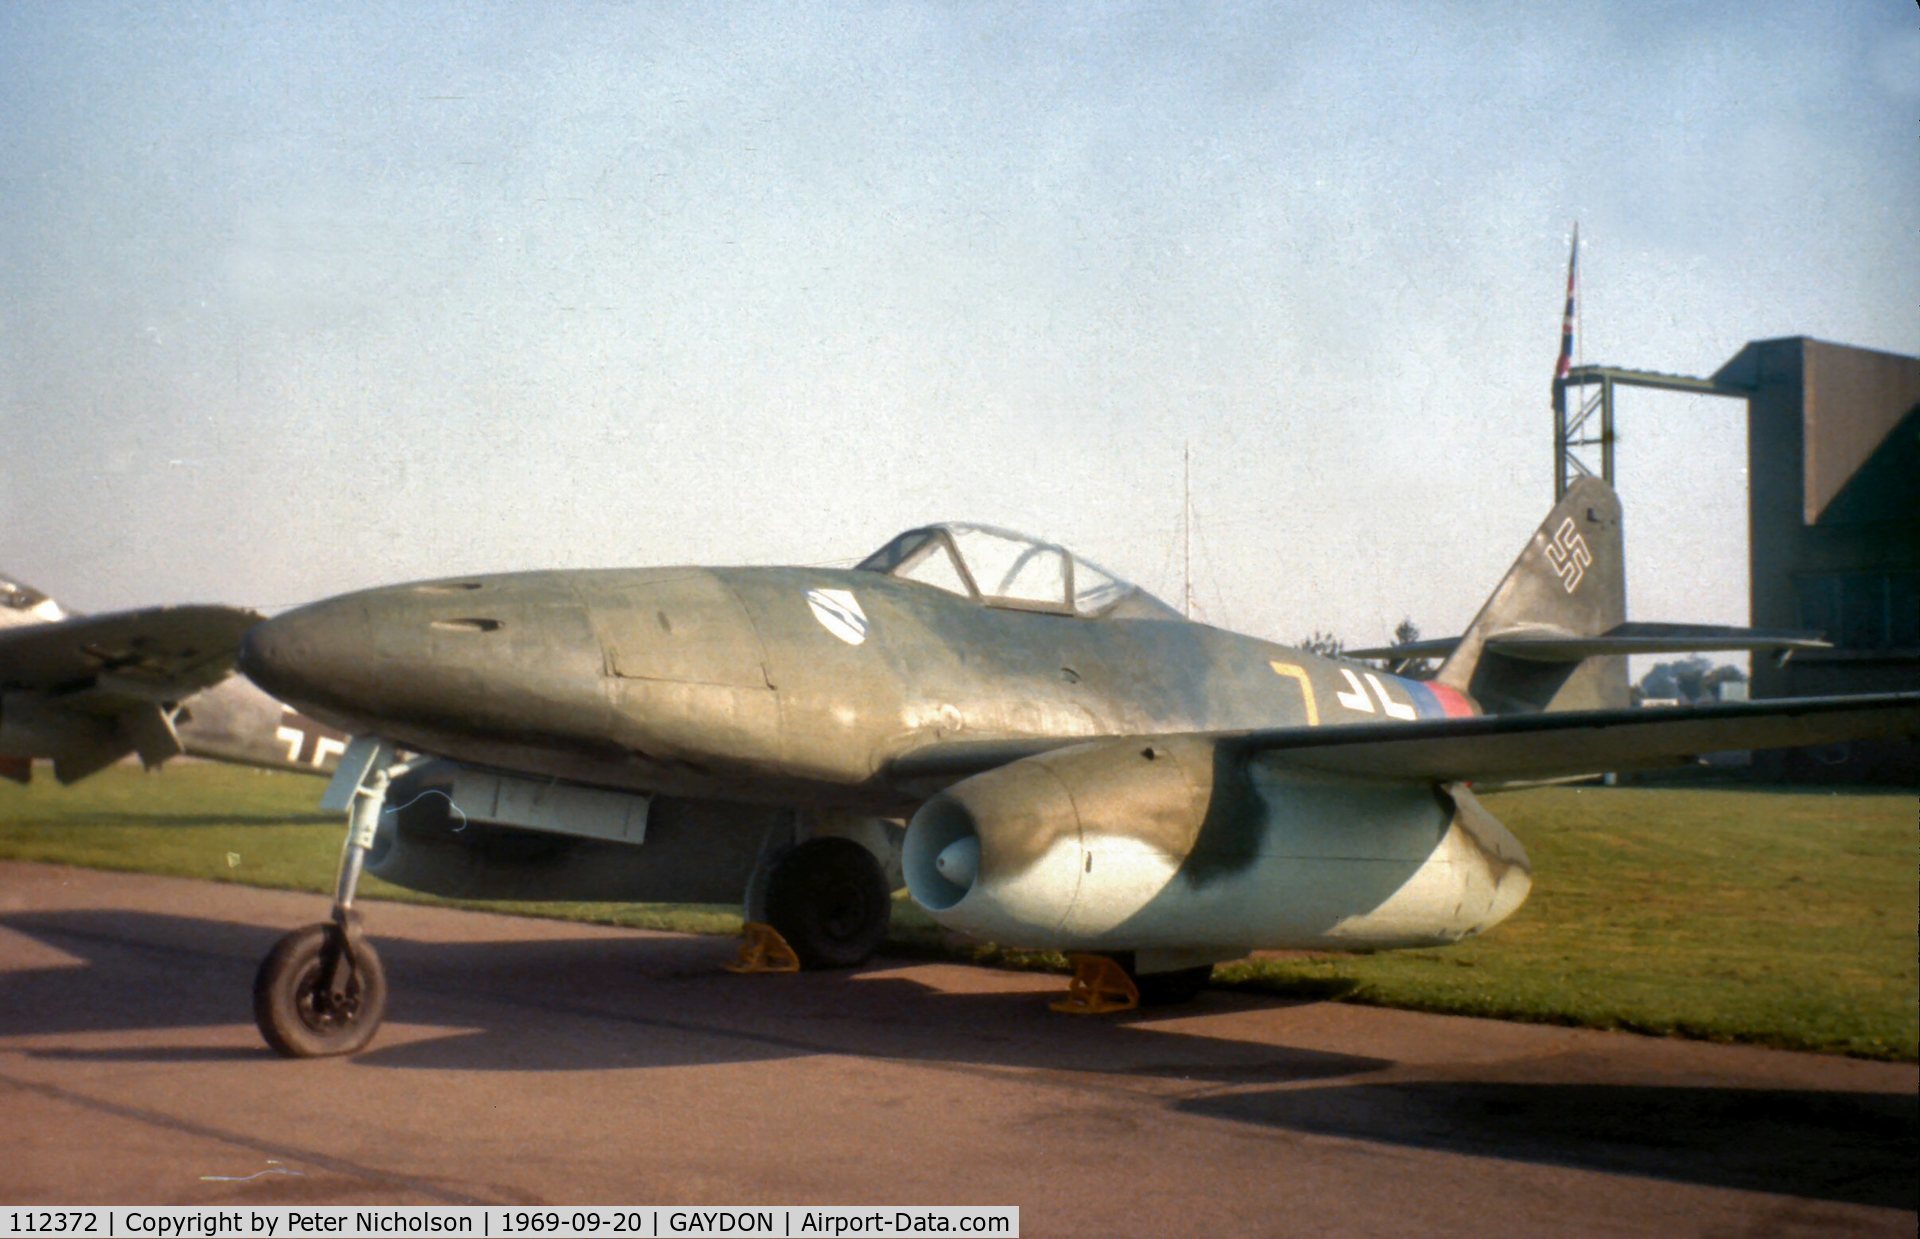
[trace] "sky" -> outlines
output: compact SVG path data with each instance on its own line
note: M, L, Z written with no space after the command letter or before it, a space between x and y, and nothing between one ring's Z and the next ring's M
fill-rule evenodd
M82 610L204 600L275 610L354 587L481 571L655 563L848 563L910 525L951 518L1013 526L1063 543L1177 603L1182 589L1182 453L1191 450L1193 592L1205 620L1286 642L1318 630L1377 644L1406 616L1431 637L1461 631L1552 502L1551 386L1571 226L1581 227L1581 360L1705 376L1753 339L1795 335L1920 354L1920 10L1907 0L1806 3L864 5L75 3L0 5L0 567ZM1618 455L1634 619L1742 623L1747 617L1743 406L1738 401L1624 392Z

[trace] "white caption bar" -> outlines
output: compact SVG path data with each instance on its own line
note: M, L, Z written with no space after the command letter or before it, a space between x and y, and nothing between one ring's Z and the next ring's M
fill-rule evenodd
M283 1239L295 1236L472 1236L485 1239L568 1236L625 1236L730 1239L844 1239L848 1237L937 1235L1015 1237L1020 1234L1018 1206L770 1206L708 1207L672 1206L411 1206L377 1207L0 1206L0 1236L72 1239Z

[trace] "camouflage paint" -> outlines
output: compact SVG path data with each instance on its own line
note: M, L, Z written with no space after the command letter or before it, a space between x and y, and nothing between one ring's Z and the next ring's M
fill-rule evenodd
M1189 953L1260 946L1384 946L1441 943L1488 928L1518 907L1529 885L1525 852L1456 781L1478 775L1474 754L1544 753L1542 770L1577 770L1586 746L1640 734L1653 741L1609 747L1636 762L1685 752L1702 737L1815 735L1822 727L1906 726L1881 701L1881 722L1832 713L1824 723L1786 706L1754 707L1735 719L1599 714L1535 737L1526 717L1474 718L1486 698L1519 715L1606 698L1598 661L1539 662L1493 653L1497 639L1527 633L1585 640L1614 629L1623 604L1618 502L1600 482L1580 482L1548 516L1434 682L1419 682L1191 622L1144 598L1092 618L1040 607L995 605L886 572L799 567L681 568L525 573L417 583L346 595L287 613L248 634L240 665L268 690L338 727L455 761L690 802L779 807L819 820L911 815L902 857L910 891L947 925L1031 945ZM658 855L657 885L690 889L713 877L697 846ZM1321 745L1318 729L1341 729L1362 744ZM716 854L739 842L712 818ZM1418 722L1412 757L1393 734Z

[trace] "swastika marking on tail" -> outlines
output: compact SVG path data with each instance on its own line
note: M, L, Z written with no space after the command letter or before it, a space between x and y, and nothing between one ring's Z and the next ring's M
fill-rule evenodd
M1545 548L1550 565L1560 578L1567 593L1573 593L1583 580L1586 568L1592 564L1592 555L1584 538L1576 528L1572 517L1567 517L1557 529L1553 539Z

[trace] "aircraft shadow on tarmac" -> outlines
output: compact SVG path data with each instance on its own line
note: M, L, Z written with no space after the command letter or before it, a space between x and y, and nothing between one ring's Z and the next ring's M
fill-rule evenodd
M1387 1060L1158 1029L1154 1011L1115 1019L1072 1019L1046 1010L1059 991L945 992L888 972L885 959L862 971L741 978L719 970L734 948L727 938L640 938L609 929L607 937L450 943L377 938L392 991L386 1031L353 1065L372 1068L528 1071L635 1069L836 1054L959 1066L1014 1068L1236 1084L1279 1084L1357 1075L1392 1066ZM87 961L85 965L0 973L0 1037L214 1028L250 1023L251 975L279 932L200 918L103 910L0 915L0 925ZM165 1045L33 1050L35 1057L84 1061L189 1062L256 1056L271 1070L270 1051L226 1044L183 1046ZM1204 1014L1211 1003L1245 1004L1245 1000L1205 994L1196 1005L1172 1009L1172 1019ZM445 1029L440 1035L418 1036L419 1024Z
M1013 1068L1235 1086L1232 1092L1167 1097L1167 1105L1193 1115L1351 1139L1891 1208L1915 1209L1920 1105L1912 1095L1534 1082L1347 1080L1395 1066L1386 1060L1158 1029L1152 1012L1115 1020L1078 1020L1049 1013L1046 991L948 993L888 972L885 960L865 972L738 978L718 971L732 946L722 938L632 937L614 929L604 937L457 943L378 939L394 989L385 1040L342 1067L411 1070L571 1071L755 1062L831 1053L966 1069ZM232 1045L234 1024L248 1024L251 974L279 931L201 918L101 910L8 914L0 924L87 962L0 974L0 1037L217 1029L213 1043L34 1049L41 1059L165 1063L259 1059L262 1071L278 1065L262 1044ZM1246 999L1214 993L1176 1015L1245 1008Z
M1707 1087L1471 1081L1376 1081L1228 1094L1180 1101L1174 1107L1185 1112L1316 1134L1574 1168L1906 1210L1920 1209L1920 1185L1913 1172L1920 1155L1920 1101L1914 1095Z

